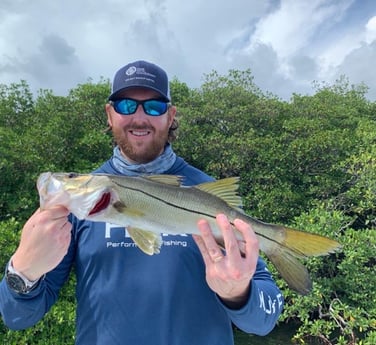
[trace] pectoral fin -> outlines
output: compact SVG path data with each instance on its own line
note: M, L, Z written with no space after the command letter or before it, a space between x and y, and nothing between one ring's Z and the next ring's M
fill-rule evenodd
M112 206L116 210L120 213L122 213L128 216L137 217L142 217L145 215L143 211L141 209L137 208L128 207L121 201L115 201Z
M162 243L162 240L160 235L153 232L148 231L136 228L128 227L127 230L129 234L133 240L142 251L149 255L157 254L160 252L160 248Z

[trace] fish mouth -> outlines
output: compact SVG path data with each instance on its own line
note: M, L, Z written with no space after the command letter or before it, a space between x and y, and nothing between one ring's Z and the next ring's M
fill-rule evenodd
M109 192L104 192L93 207L88 214L88 216L91 216L96 214L99 213L104 210L110 205L111 199L111 193Z

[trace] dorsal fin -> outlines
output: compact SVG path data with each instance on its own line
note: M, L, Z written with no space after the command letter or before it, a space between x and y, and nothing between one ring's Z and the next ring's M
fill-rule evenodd
M224 200L228 205L242 211L242 201L241 197L237 193L239 185L238 186L239 178L237 177L230 177L226 178L216 181L203 183L193 187L216 196Z
M142 178L148 179L155 182L163 183L169 185L177 186L181 186L182 178L182 176L174 175L161 174L159 175L152 175L142 176Z

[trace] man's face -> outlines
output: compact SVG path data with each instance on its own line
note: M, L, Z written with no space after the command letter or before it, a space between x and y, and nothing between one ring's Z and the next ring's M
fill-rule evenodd
M152 116L145 114L143 108L140 104L135 113L131 115L123 115L116 112L112 105L106 104L106 110L109 124L112 128L114 138L125 158L134 163L146 163L152 161L162 153L168 137L168 132L176 113L176 108L171 106L165 114L158 116ZM118 98L130 98L141 101L144 100L160 98L159 94L153 90L141 88L135 88L124 91Z

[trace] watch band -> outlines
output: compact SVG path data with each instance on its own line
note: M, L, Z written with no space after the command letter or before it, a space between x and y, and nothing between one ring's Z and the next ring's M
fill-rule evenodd
M16 270L13 266L12 260L11 258L7 265L6 274L6 280L10 288L17 293L22 293L26 294L33 290L33 289L41 279L41 278L38 279L34 281L31 281L27 278L21 273Z

